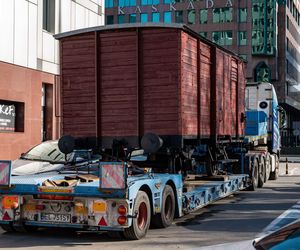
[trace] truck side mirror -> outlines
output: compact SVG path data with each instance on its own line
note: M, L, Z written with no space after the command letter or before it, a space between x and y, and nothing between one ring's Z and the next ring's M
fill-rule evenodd
M280 106L278 106L279 120L279 128L281 129L286 128L287 124L286 119L286 111Z

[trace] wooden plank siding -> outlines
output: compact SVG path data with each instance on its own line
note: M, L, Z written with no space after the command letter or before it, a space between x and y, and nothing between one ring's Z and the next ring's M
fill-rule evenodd
M244 126L240 118L244 110L244 93L245 85L243 63L236 57L211 44L197 36L177 28L163 28L144 27L138 28L115 29L91 32L62 38L61 43L62 104L62 128L63 134L70 134L77 137L97 137L101 140L105 138L135 138L137 143L145 133L152 132L164 137L197 138L205 138L225 136L230 136L234 137L242 135Z

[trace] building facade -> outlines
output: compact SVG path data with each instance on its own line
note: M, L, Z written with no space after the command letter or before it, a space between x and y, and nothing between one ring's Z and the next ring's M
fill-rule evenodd
M54 139L58 138L60 134L59 121L60 117L59 102L59 51L58 42L53 38L53 34L87 27L104 25L104 10L102 0L0 0L0 28L1 32L0 49L0 159L15 159L23 152L44 140Z
M288 130L293 131L293 124L300 119L299 112L300 108L299 87L300 82L299 75L300 69L299 65L300 21L299 11L300 7L298 0L203 0L196 1L186 0L106 0L106 24L110 24L138 22L145 22L184 23L204 37L240 55L246 62L246 76L249 81L271 81L276 88L280 101L285 107L288 113Z

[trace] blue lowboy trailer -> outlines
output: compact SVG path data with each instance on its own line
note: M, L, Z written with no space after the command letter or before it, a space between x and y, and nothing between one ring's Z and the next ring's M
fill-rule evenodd
M106 162L107 155L101 151L83 150L73 149L76 144L76 140L69 136L64 136L58 141L47 141L33 148L12 163L5 161L0 162L1 179L0 194L0 223L2 228L7 231L31 231L43 227L53 227L74 228L80 230L106 231L112 236L121 236L127 239L139 239L145 236L151 224L157 227L167 227L171 225L174 218L180 217L226 196L247 188L253 190L262 186L267 179L276 179L278 175L278 155L280 150L279 139L279 115L277 98L273 86L268 83L251 83L246 88L246 135L243 142L231 142L226 144L225 151L226 157L216 163L218 174L213 176L207 176L205 166L199 160L194 168L174 173L170 170L166 171L158 166L147 166L147 159L162 146L162 140L156 135L151 133L144 136L141 143L142 148L129 152L126 160L115 159ZM193 150L192 159L196 161L204 145L200 145Z

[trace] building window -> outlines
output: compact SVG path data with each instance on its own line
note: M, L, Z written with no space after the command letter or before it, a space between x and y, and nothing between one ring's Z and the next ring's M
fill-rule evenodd
M245 61L247 61L247 55L243 54L240 54L239 57L243 59Z
M19 102L4 100L0 100L0 132L24 132L24 120L25 111L24 104L23 102Z
M270 69L265 62L260 62L255 68L255 81L260 82L270 82L271 80L271 73Z
M164 12L164 22L167 23L171 23L172 21L172 12L170 11L166 12Z
M247 40L246 31L239 31L238 34L238 44L239 46L246 45L247 45Z
M205 32L199 32L200 36L201 36L205 38L207 38L207 34L209 33Z
M221 23L232 22L232 16L233 8L226 7L224 8L217 8L213 9L213 23Z
M152 22L160 22L160 13L159 12L156 12L152 13Z
M125 15L118 15L118 24L120 24L125 23Z
M247 8L239 8L238 13L238 19L240 23L247 22Z
M252 54L275 55L276 49L276 38L275 40L276 32L276 2L272 0L260 1L262 0L253 0L252 3Z
M113 5L114 1L115 0L105 0L105 8L110 8L115 7Z
M145 23L148 22L148 13L141 13L140 17L140 21L141 23Z
M188 24L195 24L195 10L188 10L187 14L188 16Z
M200 14L199 12L200 18L200 24L207 24L208 16L208 10L206 9L200 10Z
M119 6L122 7L136 6L136 0L119 0Z
M217 32L212 32L212 41L218 44L219 45L232 45L232 31L215 31Z
M175 11L175 22L178 23L183 23L183 11Z
M51 33L55 33L55 1L53 0L43 0L43 29Z
M106 23L107 25L114 24L114 16L113 15L109 15L107 16L106 17Z
M129 23L136 23L136 14L130 14L129 17Z
M289 29L289 18L290 17L286 16L286 27L288 31Z
M173 2L173 0L163 0L164 4L169 4Z
M141 0L141 5L156 5L160 3L160 1L158 0Z

